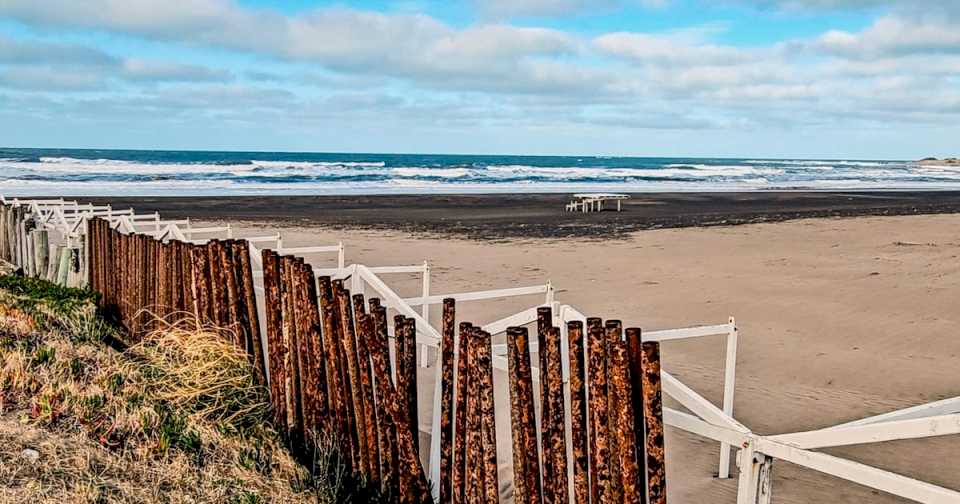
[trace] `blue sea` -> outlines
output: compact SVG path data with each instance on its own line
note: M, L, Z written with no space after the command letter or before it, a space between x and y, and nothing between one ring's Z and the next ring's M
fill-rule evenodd
M200 196L204 195L472 193L616 191L741 191L859 189L960 189L960 166L920 166L908 161L619 157L392 154L106 150L0 148L0 194L7 196L56 195L153 195Z

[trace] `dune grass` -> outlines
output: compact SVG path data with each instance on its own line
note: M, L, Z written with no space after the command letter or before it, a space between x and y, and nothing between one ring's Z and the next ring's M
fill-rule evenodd
M165 324L121 352L103 343L117 336L114 329L97 316L93 293L15 276L0 276L0 502L221 502L244 503L273 502L366 502L372 498L368 489L350 480L339 460L333 443L322 435L315 439L313 457L304 464L291 457L282 439L271 426L268 397L245 353L212 329L199 327L191 320Z

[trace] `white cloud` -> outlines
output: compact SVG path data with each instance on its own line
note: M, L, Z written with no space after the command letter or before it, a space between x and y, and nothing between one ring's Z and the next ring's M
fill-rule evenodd
M231 80L233 75L227 71L196 65L183 64L174 62L154 61L135 58L123 61L122 74L124 78L135 80L154 82L164 82L168 81L181 82L219 82Z
M503 17L526 16L560 16L578 13L592 13L607 11L614 8L635 5L651 8L662 8L669 4L671 0L533 0L474 0L474 2L482 12L492 16Z
M849 58L864 59L895 55L913 54L960 53L960 30L956 24L939 21L925 21L894 16L886 16L878 20L863 32L855 33L834 30L823 34L812 44L814 49Z
M102 65L107 66L116 64L118 59L99 50L82 46L63 44L29 42L19 41L0 34L0 64L35 64L42 63L64 65Z
M623 32L601 34L593 38L554 29L516 26L501 22L455 27L417 13L384 14L343 8L315 10L296 15L247 8L226 0L194 0L175 3L156 0L89 0L85 2L0 0L0 14L34 26L117 32L163 44L187 45L195 52L227 49L270 62L262 68L219 69L176 62L118 57L89 48L0 38L0 68L17 65L30 71L17 75L7 70L0 74L0 87L37 90L100 89L111 84L143 94L117 92L124 111L160 110L182 116L207 111L236 119L252 116L241 107L256 109L256 117L362 118L463 125L512 123L541 128L570 124L630 128L752 128L784 124L848 124L853 120L890 126L892 114L901 113L904 121L934 122L959 115L960 92L954 84L960 68L960 33L954 21L888 13L860 32L831 31L811 38L753 47L730 46L715 42L725 25L706 25L659 33ZM559 14L564 9L593 9L607 2L545 1L515 4ZM805 1L807 9L870 5L870 1ZM899 103L907 103L915 112L905 113ZM783 6L790 2L752 2Z

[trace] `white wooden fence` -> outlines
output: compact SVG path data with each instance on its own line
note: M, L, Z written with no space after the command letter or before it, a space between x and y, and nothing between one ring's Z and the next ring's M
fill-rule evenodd
M823 448L960 434L960 397L945 399L818 430L767 436L754 433L733 417L737 352L740 336L734 318L723 324L646 332L643 340L662 341L718 336L726 337L723 399L718 407L673 376L666 362L661 374L663 391L692 413L664 407L664 420L667 425L720 442L719 478L729 478L730 448L736 449L739 470L737 504L770 504L772 496L772 464L775 458L914 501L935 504L960 503L960 492L815 450ZM429 307L450 296L460 302L540 295L544 296L543 302L482 326L492 336L505 332L507 327L535 323L537 307L551 306L556 326L560 327L565 401L569 417L569 378L566 323L573 320L585 321L585 316L574 307L556 302L553 284L448 294L432 294L429 264L398 266L346 265L343 244L307 247L284 247L281 234L248 238L257 286L259 308L263 310L262 265L259 244L267 244L282 254L337 254L337 267L315 269L316 274L350 281L353 294L371 289L386 307L415 320L423 365L439 366L440 333L430 322ZM158 238L202 242L221 234L233 238L231 225L201 228L192 227L189 220L162 220L159 213L137 214L132 210L115 210L110 205L98 206L57 199L36 200L0 198L1 203L29 206L38 224L61 233L68 242L79 239L85 231L85 220L94 216L104 218L121 231L149 233ZM439 481L440 372L435 381L430 424L421 426L421 430L430 434L429 475L432 481ZM422 292L419 297L401 298L379 275L421 273ZM495 369L507 370L506 347L501 344L493 347ZM572 450L568 421L567 448ZM537 342L531 341L531 352L537 352ZM569 475L571 498L573 478ZM214 236L196 238L196 234Z

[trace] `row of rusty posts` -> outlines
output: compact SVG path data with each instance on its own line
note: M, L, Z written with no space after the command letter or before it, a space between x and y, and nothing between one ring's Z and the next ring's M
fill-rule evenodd
M271 399L276 423L285 434L294 448L308 452L315 447L320 436L332 434L343 460L355 477L378 484L382 493L401 503L422 503L431 501L429 485L419 457L419 428L417 398L415 320L399 316L394 318L395 363L390 359L387 311L375 297L366 301L361 293L353 296L340 280L315 276L310 265L295 256L281 256L270 250L263 250L266 331Z
M254 366L263 372L264 362L251 264L247 242L243 240L213 240L201 245L172 240L165 242L144 234L126 234L111 228L109 221L93 217L88 221L87 228L89 276L90 287L100 294L100 307L115 318L126 330L130 341L137 341L147 332L161 327L166 322L174 322L190 317L201 327L221 332L247 351Z
M209 241L205 246L175 241L164 243L147 236L115 232L106 220L92 219L89 226L91 286L102 294L101 305L114 310L133 335L156 326L157 317L144 317L144 308L161 318L183 311L231 333L265 369L275 422L294 448L308 454L323 435L332 435L343 461L357 478L377 484L385 495L400 503L429 503L431 489L420 459L416 326L414 320L397 314L390 336L386 309L378 299L351 294L340 280L316 276L304 259L262 251L266 356L262 353L248 249L244 240ZM642 341L640 329L623 329L619 321L595 318L567 323L567 349L564 353L560 328L553 326L552 311L546 307L538 309L537 340L539 390L535 390L530 336L526 327L509 327L506 334L513 464L514 503L640 503L666 503L664 447L658 343ZM488 504L500 501L498 466L491 335L468 322L457 324L453 299L443 301L441 352L441 429L439 494L441 503ZM569 402L564 391L564 354L569 372ZM572 458L567 458L566 431L569 427ZM536 416L534 396L540 396L540 417Z
M1 204L0 209L0 258L12 264L22 271L24 275L43 279L69 287L79 287L84 285L83 258L84 250L82 246L67 246L67 244L52 244L48 230L37 226L27 206Z
M540 390L534 390L529 334L526 327L507 328L507 349L515 504L666 503L665 457L660 382L659 343L642 341L640 329L630 328L625 331L617 320L587 319L586 330L581 321L568 322L569 404L564 395L562 338L559 327L553 326L551 308L538 308L537 334ZM444 303L441 361L442 385L440 503L498 503L498 490L490 334L465 322L459 325L459 338L455 341L453 300ZM572 459L567 457L565 412L569 411ZM534 396L539 393L541 412L538 422L534 405ZM572 465L573 482L566 477Z

